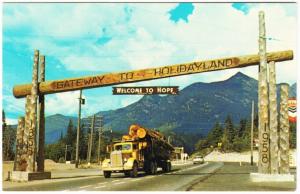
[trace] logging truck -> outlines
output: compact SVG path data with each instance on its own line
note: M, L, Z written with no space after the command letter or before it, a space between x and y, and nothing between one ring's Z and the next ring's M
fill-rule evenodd
M146 174L157 174L157 168L161 167L164 172L168 172L171 171L171 163L170 159L172 154L174 150L173 146L168 143L163 135L157 131L144 128L136 124L130 126L128 131L128 135L123 135L122 140L113 142L110 146L109 153L109 158L106 158L102 163L102 167L103 173L105 178L110 178L112 173L118 172L119 173L123 173L127 176L133 177L137 177L139 171L145 171Z

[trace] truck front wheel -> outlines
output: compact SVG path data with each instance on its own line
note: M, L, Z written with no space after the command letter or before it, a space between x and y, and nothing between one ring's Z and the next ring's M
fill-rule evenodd
M130 176L130 172L129 171L125 171L124 174L126 177Z
M134 178L138 176L138 168L137 163L134 163L132 170L130 172L130 177Z
M105 178L110 178L111 176L111 172L109 171L104 171L103 173Z

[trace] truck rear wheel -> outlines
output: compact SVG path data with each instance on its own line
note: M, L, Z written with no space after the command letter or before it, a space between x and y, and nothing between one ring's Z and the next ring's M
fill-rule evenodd
M134 178L138 176L138 168L137 163L134 163L132 170L130 172L130 177Z
M105 178L110 178L111 176L111 172L109 171L104 171L103 173Z
M168 163L169 162L163 162L162 164L162 168L163 172L169 172Z
M172 167L171 164L171 162L167 162L167 166L166 164L167 168L167 172L170 172Z
M157 166L156 162L152 162L151 160L150 165L150 174L156 174L157 172Z

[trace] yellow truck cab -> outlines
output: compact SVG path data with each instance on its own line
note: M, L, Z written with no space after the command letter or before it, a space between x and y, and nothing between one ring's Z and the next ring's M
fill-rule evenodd
M102 170L105 178L109 178L111 175L111 173L118 172L123 172L126 176L137 177L139 170L142 170L149 174L156 174L157 170L157 167L161 167L165 172L169 172L171 169L171 164L170 160L171 154L174 149L171 145L167 143L162 135L157 132L151 131L147 129L141 127L137 125L132 125L129 129L129 135L124 135L121 141L115 142L112 144L112 148L110 152L110 157L106 159L102 162Z
M102 168L105 178L109 178L112 172L123 172L127 176L129 175L136 178L138 169L143 167L139 161L141 160L140 155L141 155L140 151L138 147L139 142L129 141L124 141L126 142L122 142L114 143L112 152L110 154L110 159L105 159L102 164Z

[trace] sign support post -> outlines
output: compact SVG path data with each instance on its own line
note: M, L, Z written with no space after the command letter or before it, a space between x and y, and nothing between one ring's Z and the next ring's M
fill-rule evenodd
M282 85L281 84L280 91L280 174L289 174L289 128L288 109L288 94L289 86L286 84Z
M44 153L45 135L45 103L44 96L43 94L39 94L38 115L38 128L39 132L38 143L38 148L37 167L37 171L40 172L44 172ZM39 81L40 83L45 81L45 56L41 56L40 59L40 79Z
M35 49L34 58L33 70L32 81L31 95L30 110L30 122L31 122L29 127L28 152L28 164L27 171L31 172L35 172L36 170L35 161L36 163L36 142L37 122L37 108L38 88L38 71L39 55L39 51Z
M258 172L264 174L269 174L270 170L270 158L269 151L270 153L269 140L269 119L268 104L269 106L268 97L268 93L267 72L267 68L266 45L266 40L265 27L264 12L260 11L259 14L259 53L260 57L259 76L259 103L258 101L259 107L259 143L260 141L259 151Z
M278 123L277 118L278 120L277 102L276 83L275 62L273 61L269 63L269 99L270 119L270 173L273 174L278 174L279 167L278 148Z

